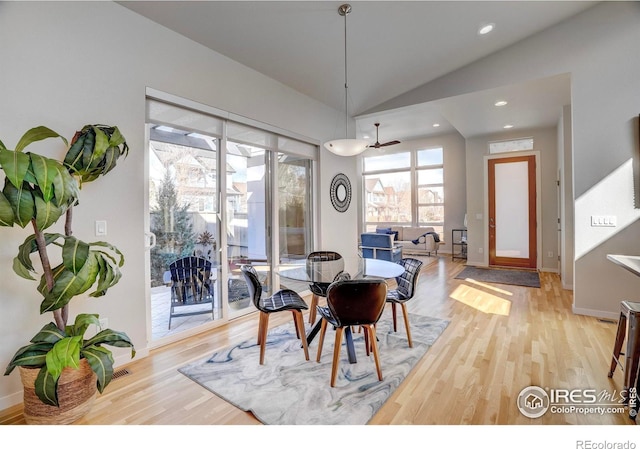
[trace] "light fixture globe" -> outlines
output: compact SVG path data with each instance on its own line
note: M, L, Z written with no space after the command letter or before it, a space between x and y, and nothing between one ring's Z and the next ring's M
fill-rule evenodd
M348 93L347 70L347 16L352 10L351 5L347 4L343 4L338 9L339 15L344 17L344 30L345 38L344 43L345 69L344 73L345 77L345 81L344 85L345 89L345 138L328 141L323 146L329 151L340 156L353 156L361 153L367 148L368 142L363 139L351 139L347 138L348 134Z
M338 139L325 142L324 147L331 152L337 155L342 156L352 156L357 155L363 152L367 147L368 141L361 139Z

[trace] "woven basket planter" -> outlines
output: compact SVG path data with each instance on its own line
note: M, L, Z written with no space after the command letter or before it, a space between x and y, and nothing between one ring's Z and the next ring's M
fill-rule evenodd
M58 393L59 407L52 406L42 403L35 393L35 381L40 369L19 367L24 393L24 416L27 424L53 425L58 424L70 424L81 418L89 412L97 395L96 376L85 359L81 359L79 369L65 368L60 377L58 384Z

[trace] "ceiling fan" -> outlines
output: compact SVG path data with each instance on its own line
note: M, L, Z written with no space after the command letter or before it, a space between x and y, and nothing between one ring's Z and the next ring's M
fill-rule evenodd
M378 132L380 123L375 123L376 131L376 140L375 144L369 145L368 144L367 148L379 148L393 145L401 143L400 141L396 140L391 141L383 143L379 143Z

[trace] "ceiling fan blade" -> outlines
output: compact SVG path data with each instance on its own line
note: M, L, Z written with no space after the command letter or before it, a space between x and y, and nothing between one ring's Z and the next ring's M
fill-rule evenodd
M395 145L401 143L401 142L397 140L393 140L395 141L392 141L380 144L377 143L376 145L380 147Z

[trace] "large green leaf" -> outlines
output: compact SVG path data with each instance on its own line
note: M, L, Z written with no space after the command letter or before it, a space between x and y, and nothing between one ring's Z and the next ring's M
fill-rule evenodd
M67 336L64 332L59 329L52 321L43 327L30 341L33 343L49 343L54 344Z
M93 129L95 133L95 144L89 161L85 161L85 167L91 169L95 169L101 162L109 145L109 139L107 135L99 128L94 126Z
M16 188L7 178L5 184L4 190L3 191L4 195L11 205L13 210L15 223L16 223L23 228L28 224L34 216L35 210L34 200L28 184L24 183L20 189Z
M93 345L91 346L85 346L81 351L82 356L86 359L97 377L97 387L99 392L102 393L104 389L110 382L113 376L113 367L114 361L111 353L108 349Z
M4 375L9 375L13 370L17 366L41 367L46 365L46 353L53 347L53 343L38 343L25 346L19 349L14 355L7 367Z
M77 275L85 264L89 255L90 248L89 244L70 236L65 238L65 241L62 252L63 262L66 268Z
M95 256L88 258L81 270L76 274L65 268L56 267L54 271L54 279L55 283L53 289L46 294L44 300L41 304L41 313L55 310L64 306L75 296L83 293L91 287L95 281L97 277L99 267Z
M50 159L35 153L27 153L31 159L31 169L41 191L44 201L49 202L52 198L54 193L53 180L57 174L51 162L56 162L50 160Z
M46 201L36 194L34 198L36 225L39 230L45 230L58 221L58 219L66 212L66 207L60 207L50 201Z
M50 374L46 366L43 366L38 375L35 382L35 393L43 403L54 406L59 406L57 394L57 385L59 377L55 377Z
M67 334L71 336L84 336L84 334L90 325L94 325L99 327L99 314L77 314L76 318L73 326L68 326Z
M126 145L126 142L124 137L119 130L118 127L115 126L111 128L112 132L109 138L109 146L112 147L118 147L122 144L125 144L125 148L129 149ZM123 149L123 153L125 151L124 147Z
M85 133L77 132L73 139L70 147L66 155L64 160L64 164L68 167L73 169L82 167L81 165L77 165L82 159L82 152L84 145L84 141L88 135Z
M30 165L30 159L29 155L16 151L11 151L0 147L0 165L5 173L8 180L15 186L20 186L23 182Z
M90 245L95 248L96 246L106 248L110 250L118 256L119 261L118 259L117 266L122 267L124 263L124 256L122 252L118 248L111 244L107 242L101 241L96 242L92 242ZM101 251L101 253L108 257L114 263L116 263L114 258L105 252Z
M99 345L106 344L111 346L120 347L132 347L132 357L136 356L135 355L135 350L133 344L127 334L123 332L115 331L111 329L104 329L93 337L84 342L84 346Z
M47 138L58 137L63 140L66 147L68 144L67 140L64 137L52 130L46 127L42 126L38 126L27 131L22 137L16 146L16 151L20 152L27 146L37 141L43 140Z
M0 194L0 226L5 226L12 227L14 222L14 214L13 209L9 201L1 191Z
M46 354L46 361L47 369L52 376L57 380L65 367L70 367L75 369L79 368L80 356L80 349L82 345L82 336L74 336L72 337L66 337L55 343L52 349Z
M15 272L20 276L31 280L35 279L28 272L35 272L30 257L31 254L37 251L37 246L34 233L26 238L24 242L20 245L18 254L14 259L13 267ZM60 237L64 238L63 234L53 233L44 233L45 245L48 245Z
M79 187L75 178L69 174L69 173L61 164L52 164L52 168L57 173L53 180L55 195L53 201L59 206L76 204L79 194Z
M120 270L116 267L112 265L103 257L98 257L97 260L100 268L98 281L95 292L94 292L89 296L96 297L103 296L107 290L118 282L121 276Z

